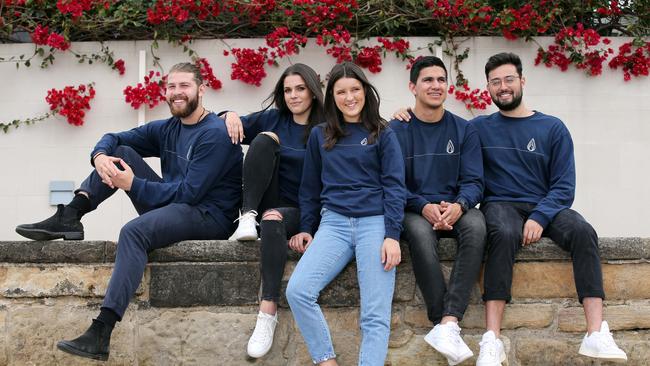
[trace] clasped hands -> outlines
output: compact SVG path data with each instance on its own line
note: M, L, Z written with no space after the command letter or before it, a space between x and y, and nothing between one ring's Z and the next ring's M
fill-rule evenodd
M454 225L463 214L460 204L441 201L440 204L429 203L424 206L422 210L422 215L432 226L434 230L439 230L443 231L448 230L452 230Z
M120 158L109 156L104 154L100 154L94 157L95 168L102 180L102 182L112 188L118 188L126 191L130 191L134 177L134 174L129 165Z

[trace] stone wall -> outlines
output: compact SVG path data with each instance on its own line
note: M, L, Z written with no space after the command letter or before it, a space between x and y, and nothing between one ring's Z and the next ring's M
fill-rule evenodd
M124 318L114 332L109 365L309 365L309 355L283 298L274 348L266 357L257 360L247 359L245 352L246 342L254 327L259 286L259 252L257 244L220 241L195 241L181 243L151 253L143 281ZM56 242L0 242L0 365L83 365L96 363L56 351L57 340L72 338L83 332L98 311L112 268L116 246L113 242ZM583 312L575 297L571 263L567 255L545 238L539 243L523 250L518 255L513 286L513 300L506 310L503 334L510 365L577 365L604 364L579 356L577 352L585 327ZM600 238L607 301L605 315L619 345L628 353L629 365L647 365L650 353L650 239L630 238ZM408 254L404 252L405 261L398 267L388 365L446 365L447 361L422 340L431 327L413 276ZM353 262L325 291L321 298L341 365L355 365L359 341L358 318L358 290ZM480 284L476 284L465 318L461 323L465 340L476 355L484 324L483 306L480 301ZM455 252L455 241L446 239L441 242L441 257L448 275ZM298 258L292 253L285 274L284 286Z

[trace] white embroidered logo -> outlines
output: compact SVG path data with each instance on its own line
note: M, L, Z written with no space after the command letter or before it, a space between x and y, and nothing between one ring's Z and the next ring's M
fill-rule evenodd
M186 158L187 160L191 160L191 157L193 146L191 145L188 150L187 155L186 153Z
M360 144L365 146L368 143L367 138L363 138L365 139L361 140Z
M536 149L536 144L534 138L531 138L527 145L527 150L531 152L535 151Z
M448 142L446 149L446 152L449 154L453 154L454 152L454 145L451 139Z

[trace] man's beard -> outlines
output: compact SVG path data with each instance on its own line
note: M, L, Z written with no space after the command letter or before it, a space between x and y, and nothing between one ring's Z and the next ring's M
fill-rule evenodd
M497 98L492 97L492 99L495 104L500 110L505 111L510 111L516 109L521 103L523 96L523 91L518 94L518 96L514 91L513 93L513 97L512 101L505 103L500 102Z
M172 100L178 99L178 97L174 96L167 102L169 106L171 114L175 117L181 118L185 118L191 115L198 107L199 98L198 97L198 93L192 98L186 98L186 107L179 109L174 108Z

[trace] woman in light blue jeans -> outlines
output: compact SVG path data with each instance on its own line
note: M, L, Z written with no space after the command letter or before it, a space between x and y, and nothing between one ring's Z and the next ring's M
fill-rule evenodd
M325 94L326 123L313 128L308 141L299 196L301 215L301 232L291 239L290 247L304 254L297 265L287 287L287 299L314 363L324 365L337 365L328 325L317 302L321 290L337 276L352 259L356 260L360 294L361 312L360 316L361 342L358 365L369 366L383 366L386 357L390 331L391 305L394 288L395 268L401 260L399 240L406 196L403 161L399 144L393 132L379 116L379 99L377 91L368 81L359 67L351 63L344 63L333 67ZM318 226L317 231L312 239L312 234Z

